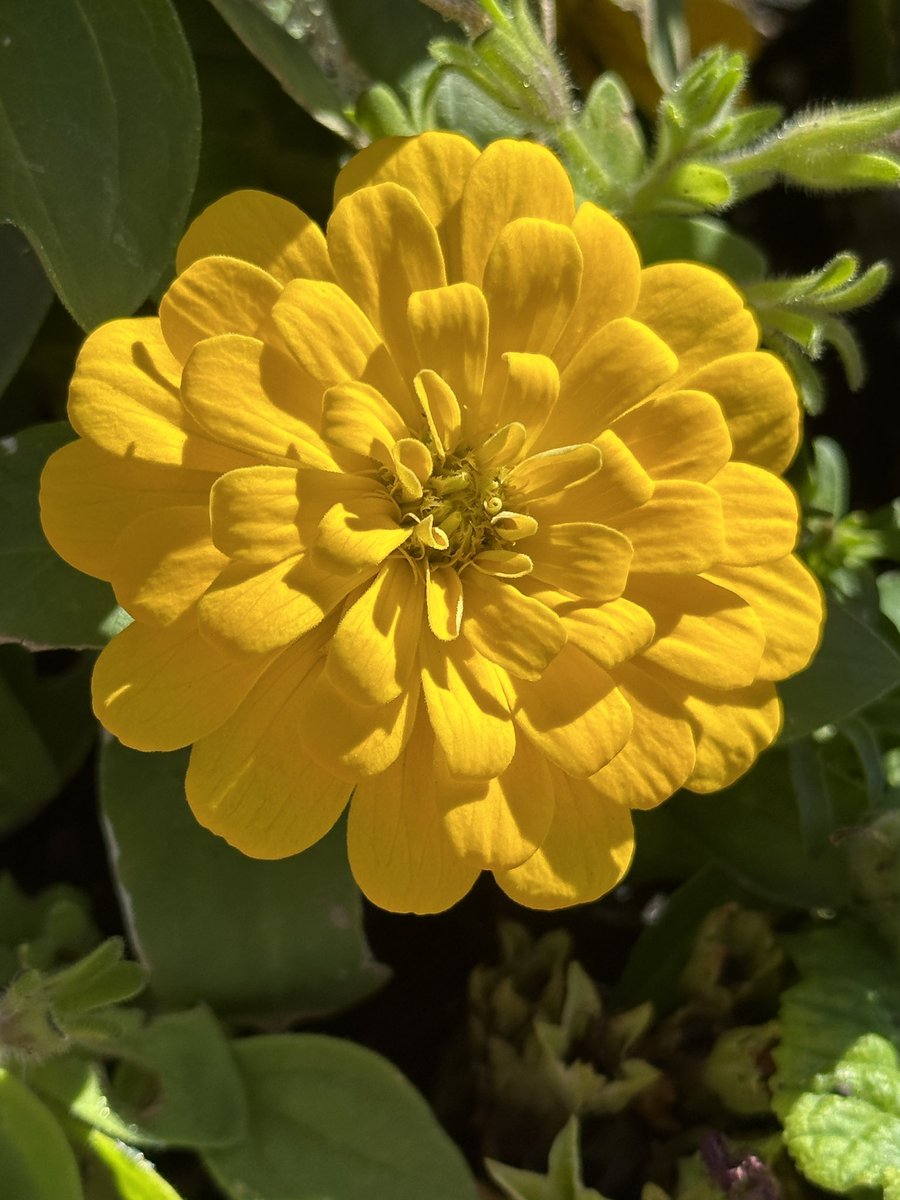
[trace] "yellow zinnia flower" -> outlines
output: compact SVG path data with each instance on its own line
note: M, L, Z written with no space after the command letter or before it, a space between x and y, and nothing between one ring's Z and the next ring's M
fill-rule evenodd
M530 906L552 908L600 897L624 875L633 847L629 808L651 808L682 785L705 792L732 782L777 735L781 712L772 682L804 667L817 641L822 609L817 583L794 556L798 503L779 477L798 445L798 402L785 367L758 347L757 325L735 288L716 272L685 261L642 268L631 237L616 219L587 202L577 209L565 170L545 147L502 140L481 151L454 133L378 141L343 169L327 235L291 204L258 192L239 192L212 205L187 231L158 317L112 321L87 338L70 391L69 416L81 438L52 456L42 482L46 536L68 561L108 581L134 620L100 655L94 677L95 712L123 743L147 751L193 745L186 789L197 819L249 855L273 859L306 849L334 824L354 788L348 824L350 862L362 890L384 908L428 912L453 904L487 868L511 897Z

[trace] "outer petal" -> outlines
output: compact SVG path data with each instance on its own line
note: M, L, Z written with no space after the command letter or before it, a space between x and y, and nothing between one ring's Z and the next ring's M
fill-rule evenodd
M694 768L696 756L693 728L678 697L667 691L662 682L645 674L638 664L627 663L615 668L612 673L618 688L629 704L633 718L632 732L621 752L591 780L601 796L631 808L646 809L655 807L685 783Z
M297 277L331 279L332 275L323 233L313 221L289 202L261 191L241 190L230 194L212 204L191 223L178 248L176 264L179 273L185 271L195 260L211 255L229 255L257 265L283 283Z
M486 396L479 413L479 422L472 421L473 427L483 421L485 428L499 428L514 421L522 422L528 433L522 450L527 453L536 442L558 399L560 384L557 368L551 359L543 355L509 352L502 356L505 377L498 371L494 377L496 385L493 396Z
M382 774L359 782L352 800L348 829L348 848L351 868L361 890L376 904L391 911L425 913L442 911L456 902L470 889L480 871L477 865L460 857L447 834L434 795L434 740L422 714L404 756Z
M737 688L749 685L757 678L765 641L764 629L750 606L734 593L695 576L643 576L634 578L627 595L646 609L655 621L656 629L655 641L642 652L641 658L691 680L713 688Z
M362 704L386 704L395 699L406 687L415 664L423 613L423 587L409 563L402 559L392 558L385 563L373 581L359 597L350 599L330 643L326 667L328 678L350 699Z
M210 487L217 476L211 473L127 460L102 451L91 442L80 439L61 448L50 457L42 473L40 494L41 520L45 535L52 546L66 560L86 573L110 580L116 565L115 545L120 533L137 517L172 506L199 505L206 509Z
M472 143L459 135L447 132L427 132L415 138L380 138L352 158L339 174L335 187L336 202L360 188L386 182L397 183L411 191L440 235L451 278L459 277L459 202L469 171L480 154Z
M584 778L594 774L617 754L626 742L631 728L631 714L626 702L616 689L613 679L574 645L566 645L535 683L511 681L511 697L515 697L514 716L517 725L548 758L569 775Z
M475 651L464 638L440 643L429 630L424 630L420 646L423 690L430 722L451 772L458 775L483 779L497 775L506 769L513 757L516 739L505 694L502 688L498 670Z
M444 824L452 843L460 856L483 868L503 870L517 866L531 856L544 840L553 817L554 805L551 769L545 758L522 737L517 742L516 753L509 767L497 778L486 780L461 779L450 775L440 754L436 766L436 802L444 817Z
M183 363L199 340L224 333L255 334L272 309L282 290L280 283L265 271L236 258L210 257L195 262L174 280L160 302L159 315L163 334L172 353Z
M328 442L351 452L369 457L390 469L392 465L391 451L397 441L407 437L409 431L400 416L378 390L362 382L348 382L331 388L325 393L322 420L322 434Z
M614 216L586 201L579 207L572 228L583 256L584 272L579 299L553 356L563 367L581 345L597 330L612 320L631 314L639 295L641 274L639 254L630 233Z
M427 569L425 587L428 624L435 637L442 641L450 641L457 637L460 630L463 613L463 590L461 578L455 568L444 566Z
M331 451L305 417L311 414L310 382L286 356L255 338L229 333L198 343L185 367L182 386L185 408L215 440L248 456L244 461L262 460L274 463L337 470Z
M678 390L652 399L627 413L613 423L612 430L627 446L652 478L682 478L706 483L731 459L732 445L727 426L719 406L711 396L699 391Z
M780 473L789 465L796 451L800 433L800 409L794 383L782 362L767 352L744 353L726 355L705 367L687 381L687 386L711 393L723 409L734 446L734 457Z
M259 466L239 469L222 476L213 487L209 508L209 521L213 541L220 551L229 558L259 565L274 564L299 555L305 548L298 524L299 502L298 472L291 467Z
M784 481L764 469L741 463L728 463L709 483L716 490L722 502L725 543L719 562L745 566L782 558L793 550L798 536L800 515L797 497Z
M540 449L591 441L604 431L614 419L644 399L657 387L671 378L677 367L677 360L665 343L646 327L628 318L622 318L606 325L585 342L562 373L559 400L536 446Z
M665 386L670 389L680 385L702 367L725 355L756 349L759 334L755 320L732 283L711 268L688 262L670 262L647 267L642 272L640 295L633 315L659 335L678 356L678 370Z
M166 346L157 319L140 318L110 322L91 332L80 351L70 389L68 413L74 429L106 451L134 460L219 472L248 463L243 456L206 438L183 408L179 392L180 366Z
M275 859L298 853L318 841L331 828L348 800L350 785L323 770L299 750L296 735L299 714L309 692L304 683L322 648L318 633L290 648L266 671L240 707L223 726L194 745L186 780L187 798L198 821L252 858Z
M798 672L807 666L821 638L823 611L823 598L820 585L810 570L796 557L789 555L782 559L747 568L722 566L704 574L706 578L734 592L751 605L765 632L766 644L759 671L760 678L772 680L783 679Z
M100 722L124 744L143 751L168 751L188 745L221 726L243 699L270 660L262 657L234 661L213 648L200 636L191 617L165 629L154 629L135 622L115 637L101 653L96 663L92 683L94 710Z
M209 514L206 506L195 505L188 507L171 507L144 514L125 528L119 538L114 551L115 565L111 580L118 601L133 618L161 626L170 625L182 616L200 597L228 560L210 540Z
M699 572L721 560L724 549L724 536L721 503L717 493L708 485L679 480L662 480L657 482L653 497L644 505L616 518L616 526L630 541L634 549L633 571L673 574Z
M631 658L650 643L655 630L653 619L647 611L628 599L621 597L600 605L575 599L561 592L547 588L538 581L527 578L519 583L528 594L536 596L552 607L562 622L568 641L575 645L601 666L608 669Z
M523 594L512 581L504 580L477 572L467 572L464 583L464 613L462 633L481 654L519 678L534 680L540 678L541 674L565 644L566 636L562 623L554 612L539 600Z
M634 843L631 819L625 806L605 800L588 784L554 772L555 818L539 850L522 865L509 872L494 872L500 888L515 901L532 908L549 910L594 900L608 892L622 879L630 864Z
M584 598L602 602L616 598L624 589L632 559L632 549L627 538L617 531L606 526L587 522L573 522L562 524L542 524L537 533L527 540L527 550L533 561L535 577Z
M430 369L442 377L453 390L464 409L480 402L487 356L489 315L486 300L479 289L468 283L455 283L450 286L415 292L410 296L407 308L407 319L416 361L416 369Z
M462 274L465 279L480 286L487 260L501 230L510 222L520 217L534 217L570 226L576 214L572 187L565 170L548 149L534 144L503 139L492 143L481 154L470 169L461 200L462 258Z

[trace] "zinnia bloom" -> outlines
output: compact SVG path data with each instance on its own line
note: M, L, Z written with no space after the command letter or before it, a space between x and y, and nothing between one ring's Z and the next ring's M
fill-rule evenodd
M773 682L805 666L817 641L822 609L817 583L794 556L798 503L779 475L796 450L799 418L795 390L782 363L758 349L757 325L732 284L693 262L641 267L632 239L616 219L587 202L577 209L566 173L547 148L502 140L481 151L454 133L378 141L343 169L327 234L285 200L244 191L215 202L187 231L158 317L112 321L87 338L70 391L69 418L81 437L51 458L42 481L43 520L49 540L72 564L109 581L134 621L100 654L93 682L98 719L126 745L150 751L193 745L185 790L198 820L252 857L279 858L308 848L332 826L349 800L349 857L360 888L382 907L426 912L452 905L487 868L512 898L546 909L598 898L624 875L633 847L629 808L651 808L682 785L705 792L732 782L777 735L781 714Z

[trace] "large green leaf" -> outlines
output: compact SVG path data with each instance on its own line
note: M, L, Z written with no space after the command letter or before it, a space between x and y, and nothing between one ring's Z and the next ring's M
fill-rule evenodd
M774 1107L784 1123L786 1144L806 1177L822 1188L845 1193L858 1189L884 1187L886 1195L896 1196L900 1187L900 989L895 961L867 930L850 923L817 929L790 939L788 947L799 969L800 981L783 994L780 1017L782 1037L776 1052Z
M76 1161L62 1131L50 1112L16 1077L0 1067L0 1182L3 1196L13 1200L82 1200L83 1195Z
M40 474L49 455L75 436L66 422L60 422L32 427L0 441L0 624L0 641L21 641L36 649L52 647L100 648L129 620L115 602L110 586L77 571L62 560L48 545L40 525L38 498Z
M886 638L859 619L851 610L830 596L822 644L810 668L779 685L785 711L783 739L790 740L806 735L824 725L838 723L900 685L900 654Z
M24 236L12 226L0 226L0 276L3 280L3 286L0 290L0 394L4 391L24 358L47 312L53 297L53 292L39 263Z
M364 999L383 983L387 971L373 961L363 935L360 897L350 875L341 827L304 854L274 863L249 859L197 824L184 797L185 753L144 755L111 742L103 748L101 794L117 875L134 941L150 974L150 989L167 1004L182 1005L204 1001L222 1014L271 1020L326 1014Z
M226 1195L237 1200L253 1195L263 1200L317 1200L326 1196L354 1200L475 1200L475 1185L459 1152L442 1131L422 1098L393 1066L372 1052L353 1043L318 1035L262 1036L235 1043L235 1052L245 1079L250 1110L250 1132L245 1140L224 1150L204 1154L205 1163Z
M4 47L0 89L0 218L18 225L28 235L60 297L85 329L136 310L166 268L182 228L195 179L200 129L199 99L190 54L170 0L5 0L0 10L0 43Z

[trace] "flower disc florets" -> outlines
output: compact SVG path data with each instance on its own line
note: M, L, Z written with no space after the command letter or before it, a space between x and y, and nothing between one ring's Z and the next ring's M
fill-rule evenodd
M69 415L81 438L49 460L41 503L47 537L70 562L110 582L134 622L102 652L94 674L95 711L122 742L147 751L193 745L186 792L197 819L249 854L270 859L302 851L334 825L350 795L349 860L364 892L387 908L432 912L458 900L484 868L519 902L546 908L595 899L626 871L633 845L629 808L650 808L682 786L708 792L732 782L777 735L781 715L773 682L803 668L817 643L822 608L817 584L793 554L798 515L795 497L779 477L796 450L800 413L785 367L759 349L756 323L727 279L692 262L642 267L630 236L610 214L576 201L561 164L543 147L501 140L482 152L452 133L378 141L344 168L326 234L290 204L259 192L239 192L212 205L187 231L159 316L103 325L85 342L71 387Z

